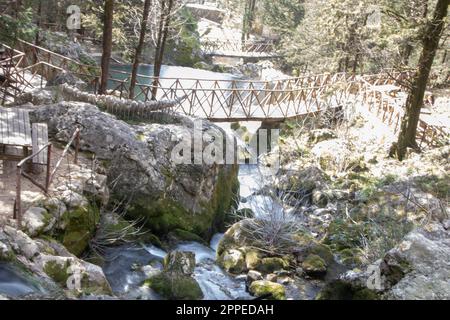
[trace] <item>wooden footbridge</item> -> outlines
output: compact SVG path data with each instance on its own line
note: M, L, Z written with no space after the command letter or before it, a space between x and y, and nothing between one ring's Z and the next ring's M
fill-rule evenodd
M406 72L387 72L371 75L357 75L345 73L311 75L270 81L194 79L184 78L156 78L139 74L139 81L132 95L134 101L146 102L153 99L160 101L175 101L174 111L187 115L219 122L252 121L280 121L344 106L348 103L359 103L367 105L371 110L376 110L382 120L397 130L403 113L402 102L389 93L393 91L406 92L402 85L412 74ZM70 72L88 83L90 91L96 93L100 71L99 67L80 64L76 61L20 40L15 49L3 45L5 57L0 64L0 74L7 78L0 83L0 91L3 85L3 98L6 90L10 96L16 96L22 92L24 88L32 88L38 86L62 72ZM124 99L129 98L129 76L126 72L114 71L115 77L110 76L109 94ZM425 141L427 137L433 137L429 142L447 133L442 129L421 119L420 128L420 139ZM157 87L157 95L152 98L152 90ZM117 73L124 73L119 80ZM29 80L40 80L33 83Z
M245 40L243 41L235 39L221 39L204 37L206 38L201 39L201 49L203 54L211 56L225 57L248 58L266 59L275 58L280 56L276 51L276 46L274 41L270 40Z

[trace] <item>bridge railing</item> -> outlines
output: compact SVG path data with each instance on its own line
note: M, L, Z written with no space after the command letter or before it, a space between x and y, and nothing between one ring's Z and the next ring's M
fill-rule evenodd
M99 78L100 72L100 68L97 66L83 64L75 60L22 40L18 40L17 45L20 50L24 53L24 59L16 66L19 68L25 68L36 64L40 62L57 67L62 70L68 71L88 83L93 83ZM54 74L40 73L46 80L50 80Z
M324 108L341 105L355 89L354 77L343 74L336 75L310 76L281 80L273 82L267 81L211 80L196 80L185 82L187 79L174 79L170 81L166 79L158 79L150 84L137 84L133 98L145 101L151 98L151 94L156 85L157 91L157 100L166 100L177 101L178 111L189 115L207 118L216 121L228 121L265 119L269 117L273 119L284 119L306 113L315 112ZM110 93L119 97L129 97L129 89L128 80L113 80L114 85ZM331 94L338 89L339 94ZM335 87L339 83L339 88Z
M368 106L369 110L373 113L384 123L393 129L394 134L397 134L401 128L401 123L405 112L403 106L406 101L407 100L397 97L395 92L387 92L380 89L383 85L392 84L391 81L381 83L376 80L374 85L362 78L363 88L361 92L363 97L363 103ZM421 118L419 118L418 129L416 135L416 139L420 148L424 145L433 146L437 146L443 141L449 140L450 132L442 127L431 125ZM403 76L401 79L404 80Z
M242 53L270 54L276 52L276 45L275 41L269 40L264 40L260 41L256 40L247 40L243 41L231 39L203 38L201 42L202 51L207 54L222 53L228 52L229 53L233 52L237 54Z

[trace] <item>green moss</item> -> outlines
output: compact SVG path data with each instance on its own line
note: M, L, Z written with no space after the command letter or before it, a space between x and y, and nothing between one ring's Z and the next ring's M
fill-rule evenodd
M62 218L66 227L62 235L60 235L61 241L66 248L74 255L79 256L87 249L89 242L94 235L98 223L100 219L100 211L95 207L89 206L87 207L65 212Z
M312 245L312 246L309 250L310 255L311 254L316 255L323 259L327 265L330 265L334 260L334 256L329 246L322 244L317 243L317 244Z
M351 267L363 265L363 252L361 249L355 248L351 248L353 249L345 249L339 252L339 255L341 260L343 264Z
M175 230L170 233L170 234L178 240L183 241L193 241L201 243L205 245L207 245L207 242L203 239L197 235L188 231L180 229L175 229Z
M88 274L84 273L83 272L81 279L81 288L84 295L112 295L112 290L108 283L108 282L105 281L103 285L101 286L100 287L98 283L91 281Z
M352 286L351 284L338 280L329 283L325 288L323 288L316 298L318 300L377 300L381 297L375 292L367 288L360 287L356 286Z
M437 197L441 199L448 199L450 192L450 175L446 174L441 177L435 175L423 176L419 177L415 179L416 184L424 191L432 194Z
M281 270L289 268L289 263L284 260L284 259L276 257L270 257L266 258L263 258L258 268L258 271L269 274L279 270Z
M218 266L219 265L225 270L230 273L236 274L240 274L246 270L246 264L245 255L239 250L234 249L230 249L226 251L217 259Z
M267 299L278 300L286 300L286 294L285 289L283 285L265 280L256 280L250 285L249 290L251 294L257 297L261 297L270 294L270 297Z
M255 250L247 250L245 254L245 260L247 269L251 270L255 270L259 268L261 264L262 260L261 259L261 254L259 251Z
M145 217L147 226L157 235L165 235L174 230L182 230L199 236L205 239L209 239L216 231L223 230L227 216L232 212L233 208L236 204L235 198L239 190L239 183L237 178L238 166L232 166L231 172L225 173L225 169L220 170L218 176L216 186L213 192L213 196L209 202L200 204L202 208L201 212L195 213L188 210L175 201L169 198L150 199L146 198L140 199L135 199L128 211L128 215L133 218Z
M233 122L235 123L231 123L231 126L230 124L231 129L235 131L239 129L240 127L240 123L238 122Z
M145 281L144 285L145 285L151 288L157 293L165 298L173 300L199 300L203 298L203 294L199 285L196 280L189 276L181 275L170 273L162 273L151 278Z
M0 262L8 262L16 260L16 257L13 251L14 250L9 250L5 253L0 252Z
M45 264L44 268L44 272L57 283L64 287L65 287L67 283L67 279L68 279L70 275L67 271L70 265L70 261L67 261L63 264L62 265L55 261L49 261Z
M327 270L327 265L325 261L320 257L317 255L310 254L303 262L302 265L303 270L309 275L314 276L320 276L325 274Z
M366 234L365 230L365 226L363 223L357 224L350 223L342 219L336 219L332 221L328 229L328 233L326 239L325 237L324 243L328 245L335 251L340 251L345 249L349 249L362 246L362 235Z

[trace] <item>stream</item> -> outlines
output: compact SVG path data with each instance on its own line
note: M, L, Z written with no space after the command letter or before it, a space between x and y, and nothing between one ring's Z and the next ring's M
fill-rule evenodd
M122 299L140 299L153 300L162 298L151 289L143 285L144 281L160 271L163 267L163 260L167 252L150 244L128 244L121 246L108 248L105 253L105 263L103 270L115 294ZM172 250L189 251L195 253L196 261L196 267L193 276L198 282L203 292L205 300L227 300L248 299L252 298L246 291L245 276L233 277L221 269L216 263L216 251L223 234L215 234L208 246L197 242L186 242L178 245ZM239 209L250 208L255 212L262 213L273 211L274 205L270 198L254 194L263 186L257 165L241 165L239 175L240 187L240 198ZM12 297L18 297L40 291L34 285L10 265L0 263L0 293ZM225 80L236 79L233 75L181 67L173 67L163 66L161 77L175 77L209 79L221 79ZM151 74L152 66L142 65L139 73L146 74ZM255 133L260 123L245 123L250 131ZM121 65L112 66L113 70L129 71L131 66ZM219 124L225 131L230 132L230 124ZM123 74L118 73L113 77L123 79L127 77ZM183 83L188 85L195 80L183 79ZM149 78L141 79L142 83L149 82Z
M167 252L152 245L133 246L128 245L120 247L109 248L105 256L107 262L104 267L105 274L115 294L125 299L158 299L162 298L152 290L142 285L143 281L162 268L162 262ZM215 234L208 246L195 242L187 242L177 245L173 250L187 251L195 253L196 261L196 267L194 271L194 277L198 282L203 292L205 300L227 300L248 299L252 298L246 291L245 277L234 277L228 274L216 265L216 251L223 234ZM249 198L258 187L259 183L256 165L241 165L239 179L241 186L241 198ZM241 203L240 207L245 207L249 204Z

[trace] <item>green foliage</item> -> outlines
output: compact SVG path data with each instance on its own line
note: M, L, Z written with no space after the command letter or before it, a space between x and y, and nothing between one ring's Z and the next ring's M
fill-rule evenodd
M7 15L0 15L0 41L10 44L13 44L16 39L20 39L28 41L32 41L34 38L37 30L35 25L33 23L33 12L31 7L19 12L17 20Z
M282 40L281 49L286 57L284 62L295 70L318 72L327 71L334 72L339 71L376 72L384 68L406 68L414 64L417 59L424 28L431 14L431 10L426 11L425 2L417 0L402 0L398 1L378 0L366 0L362 1L352 0L319 0L317 1L305 1L305 15L301 23L289 37ZM379 25L370 23L378 17L382 18ZM427 7L433 6L430 1Z
M305 12L303 4L303 1L293 0L280 0L276 1L270 0L264 0L263 4L264 8L263 19L264 23L270 27L275 31L280 34L291 33L300 24L302 19L304 18Z
M131 60L131 59L137 39L136 34L130 34L130 30L134 29L134 24L138 21L140 16L137 4L132 1L115 1L114 8L113 31L114 50L121 52L124 58ZM103 1L99 2L91 2L85 1L82 6L82 19L84 29L88 30L97 39L102 39L103 33L103 16L104 6Z
M179 30L173 30L173 38L168 43L166 51L169 60L176 65L182 66L191 67L200 61L200 36L198 32L198 28L196 19L192 15L189 9L184 7L178 11L174 19L173 25L180 25Z

